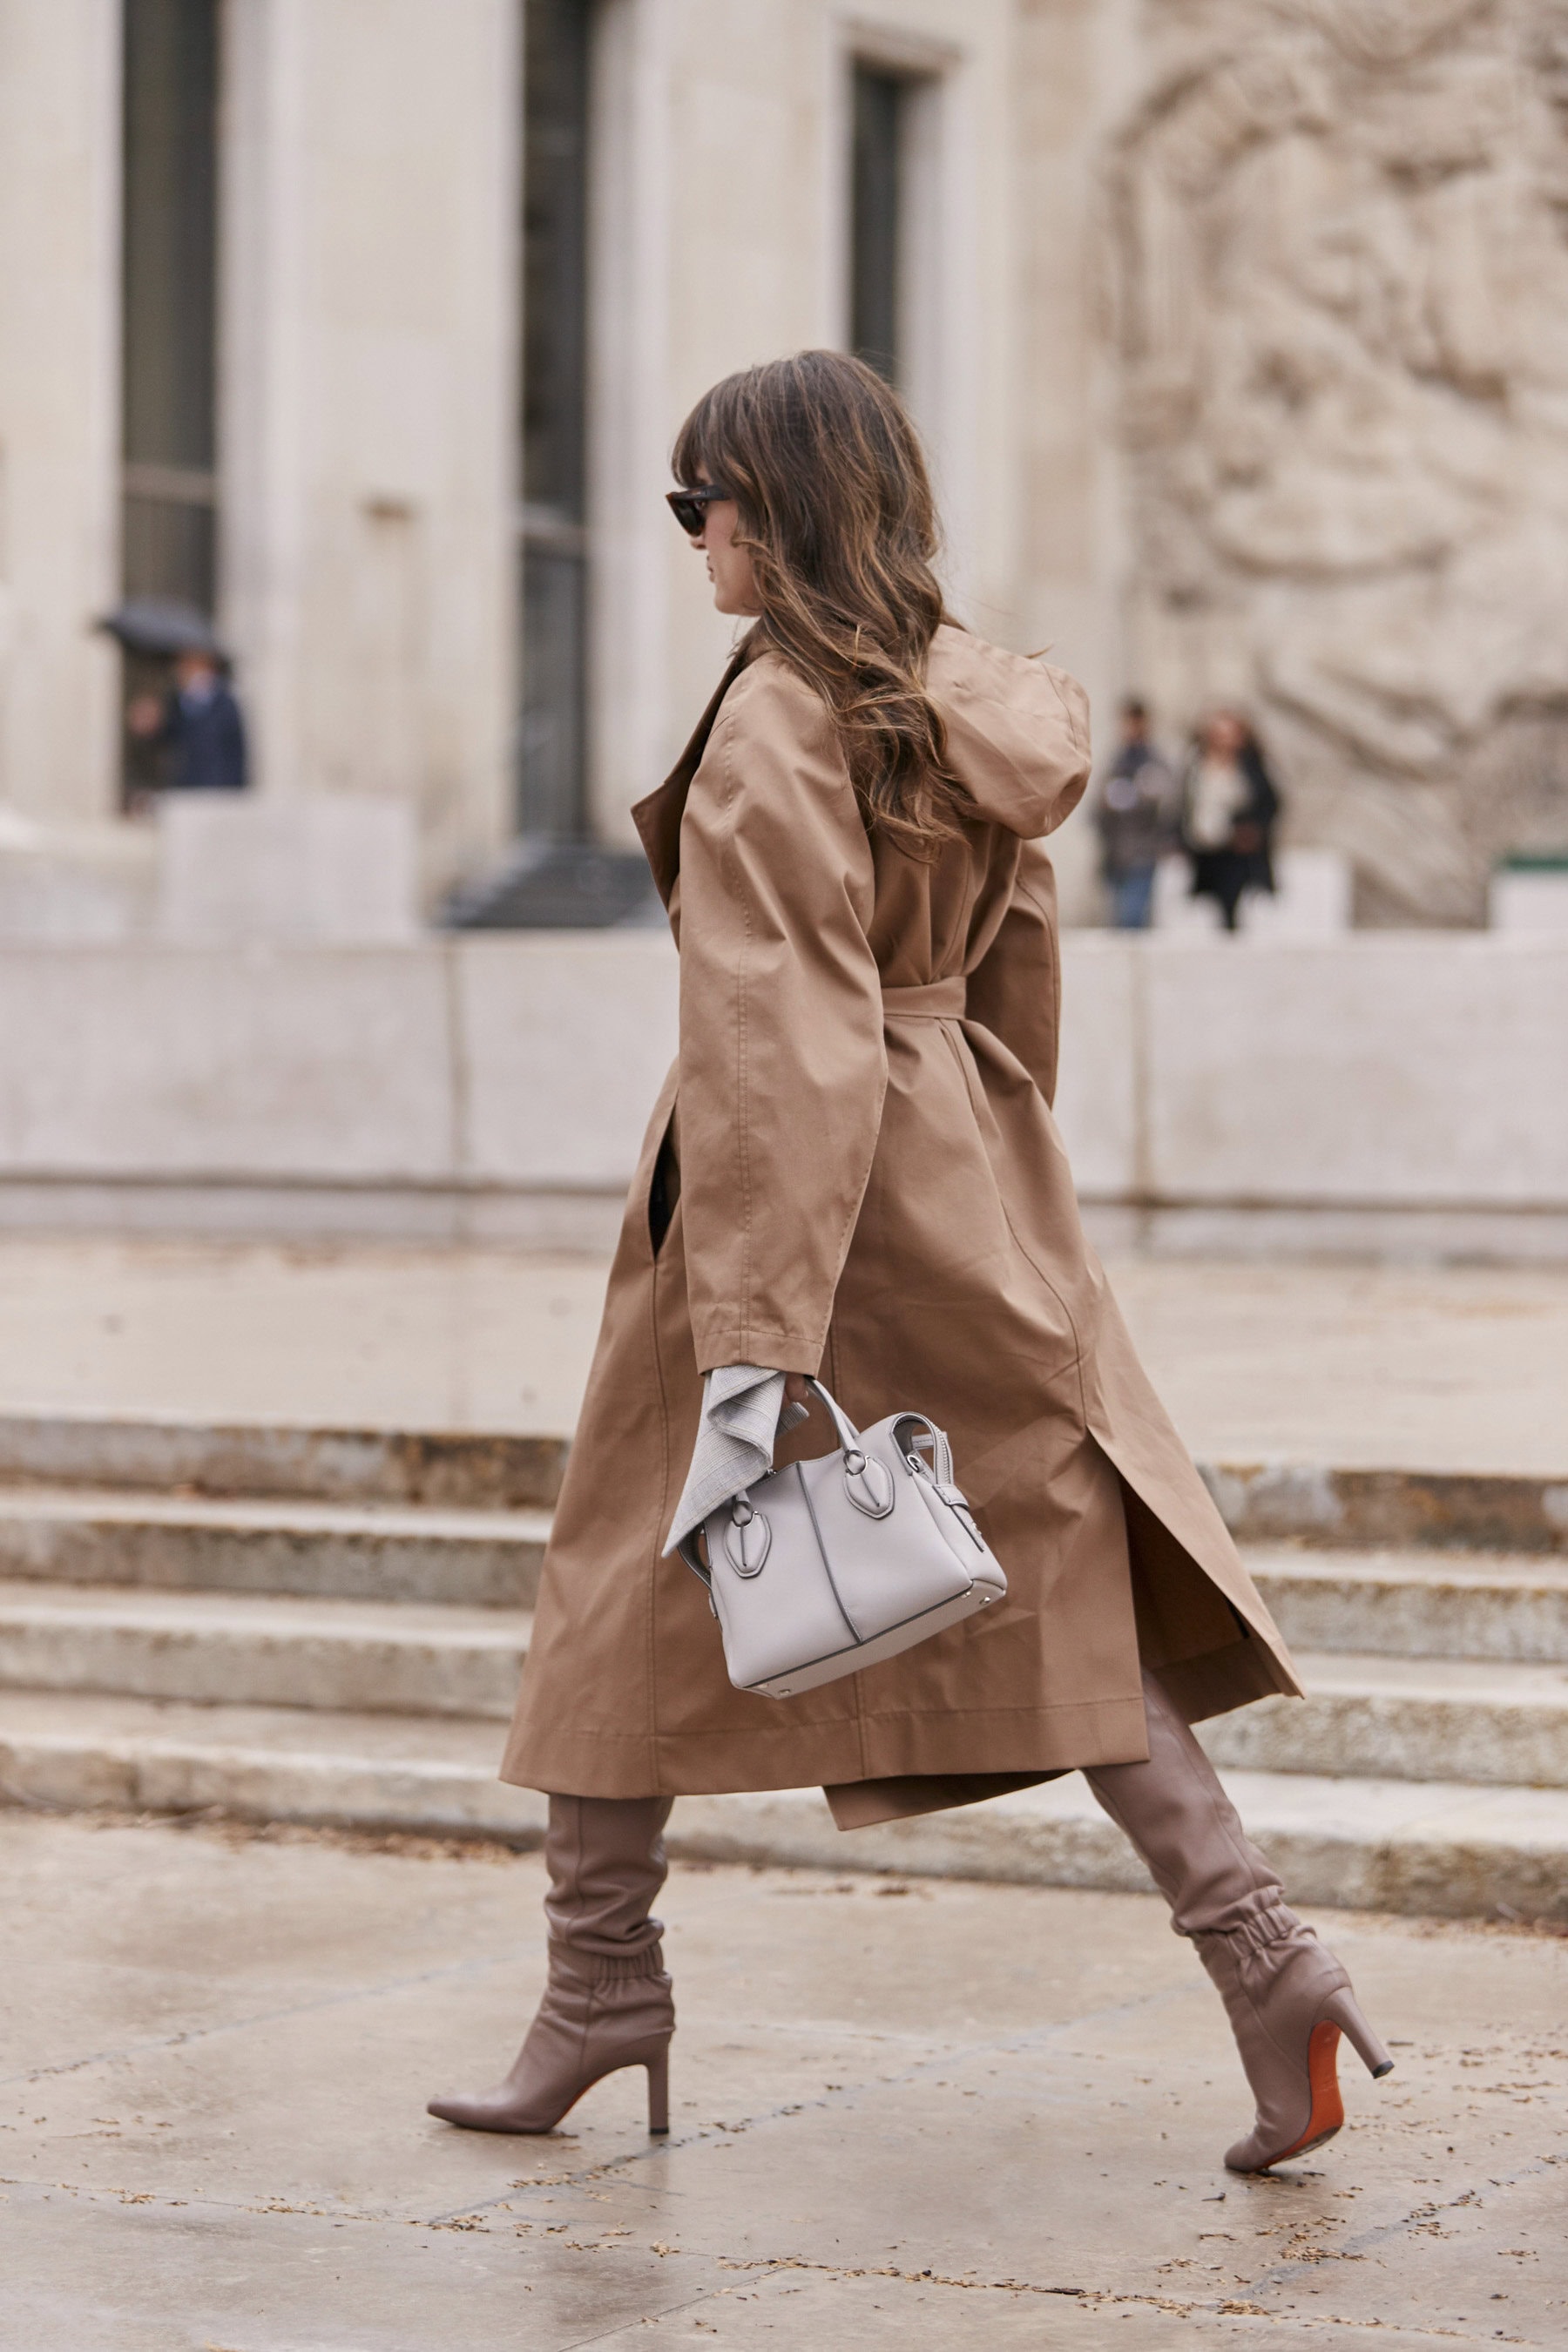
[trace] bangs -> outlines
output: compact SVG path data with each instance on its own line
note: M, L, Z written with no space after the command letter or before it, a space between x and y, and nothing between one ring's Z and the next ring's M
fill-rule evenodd
M681 427L672 453L672 470L679 484L684 488L694 489L721 478L708 469L708 454L712 439L714 394L710 390L696 405Z

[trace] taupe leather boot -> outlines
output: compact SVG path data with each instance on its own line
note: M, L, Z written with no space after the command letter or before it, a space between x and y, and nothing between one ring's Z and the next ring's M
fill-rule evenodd
M668 1871L662 1834L672 1804L669 1799L613 1800L552 1796L544 1852L551 1883L544 1906L549 1929L549 1975L545 1993L516 2061L504 2082L476 2096L433 2099L427 2113L467 2128L517 2134L549 2132L592 2084L621 2068L642 2065L648 2071L649 2133L661 2136L668 2130L668 2054L675 2022L671 1979L662 1968L661 1923L649 1913Z
M1226 2152L1226 2165L1237 2172L1257 2172L1321 2145L1340 2129L1344 2116L1336 2073L1340 2032L1347 2034L1375 2078L1390 2073L1394 2062L1358 2009L1346 1970L1286 1906L1279 1877L1246 1832L1207 1757L1154 1675L1145 1670L1143 1680L1150 1748L1148 1762L1089 1769L1084 1775L1098 1801L1138 1850L1171 1906L1173 1930L1191 1938L1224 2000L1258 2109L1254 2131Z

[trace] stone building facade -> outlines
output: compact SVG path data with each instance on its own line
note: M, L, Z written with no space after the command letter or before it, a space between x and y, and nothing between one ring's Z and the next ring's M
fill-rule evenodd
M1489 865L1500 852L1568 849L1568 8L1559 0L1152 0L1142 15L1140 88L1108 143L1104 173L1110 334L1118 362L1118 431L1134 530L1127 611L1139 671L1168 707L1238 694L1258 709L1295 790L1297 831L1352 855L1373 919L1476 920Z
M1367 920L1468 922L1497 852L1568 840L1568 598L1567 11L1555 0L0 0L0 812L80 835L122 829L121 662L90 624L132 588L206 600L236 656L264 794L392 793L417 810L427 896L490 860L519 829L629 842L627 812L677 749L730 639L662 503L670 436L691 399L728 370L813 341L870 350L905 387L934 451L956 606L988 633L1078 668L1106 730L1118 691L1142 687L1173 734L1215 696L1247 700L1279 753L1295 838L1351 855ZM1092 856L1081 824L1062 844L1068 906L1093 914Z

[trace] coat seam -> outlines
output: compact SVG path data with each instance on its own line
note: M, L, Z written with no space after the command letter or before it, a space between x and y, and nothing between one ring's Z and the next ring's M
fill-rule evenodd
M1082 1363L1085 1350L1083 1339L1068 1302L1019 1236L1002 1186L995 1182L994 1168L993 1179L1005 1223L1016 1248L1058 1304L1071 1333L1075 1353L1069 1362L1059 1367L1059 1371L1078 1370L1081 1417L1083 1407ZM958 1064L988 1167L992 1163L980 1123L970 1071L963 1054L960 1054L945 1023L941 1026Z
M748 966L752 935L751 908L739 859L734 856L735 793L733 765L734 725L732 707L722 750L725 787L725 813L731 835L726 859L735 880L742 923L742 934L736 972L736 1066L738 1146L742 1221L741 1308L740 1322L743 1350L749 1344L752 1325L751 1302L752 1284L752 1213L751 1171L749 1105Z
M1052 1029L1048 1087L1039 1087L1047 1108L1054 1108L1059 1055L1062 1007L1062 980L1060 958L1052 919L1053 910L1044 898L1037 895L1021 875L1016 879L1014 899L1023 899L1034 911L1040 923L1049 961Z
M647 1679L647 1697L645 1717L649 1771L658 1788L658 1743L661 1736L658 1720L658 1604L661 1536L667 1525L670 1501L669 1402L658 1335L658 1296L662 1253L651 1257L648 1288L649 1339L659 1398L658 1422L661 1455L661 1478L658 1506L651 1538L651 1557L644 1578L646 1622L645 1664Z

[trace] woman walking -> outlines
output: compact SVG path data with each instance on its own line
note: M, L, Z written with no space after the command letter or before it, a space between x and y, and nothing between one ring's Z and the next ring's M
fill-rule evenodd
M614 1265L598 1347L558 1509L502 1778L549 1792L549 1988L510 2074L491 2092L431 2103L450 2122L504 2133L548 2131L592 2083L623 2065L647 2068L652 2129L664 2130L673 2001L652 1907L666 1874L661 1832L677 1794L823 1785L841 1829L972 1801L1079 1769L1142 1855L1226 2000L1258 2113L1226 2162L1257 2170L1327 2138L1342 2121L1333 2053L1342 2029L1378 2074L1390 2063L1356 2007L1345 1972L1286 1906L1277 1875L1245 1834L1189 1724L1296 1685L1283 1645L1202 1483L1144 1376L1081 1224L1052 1116L1059 984L1052 871L1041 840L1076 804L1089 770L1085 696L1065 675L991 646L947 620L932 572L936 521L919 443L893 393L859 362L816 351L728 378L700 402L679 436L671 506L706 559L719 610L753 622L672 775L635 814L680 953L680 1054L652 1116ZM704 1416L705 1375L784 1372L794 1402L816 1372L861 1424L909 1405L951 1433L959 1477L1010 1580L1007 1601L858 1675L781 1701L731 1688L702 1586L666 1545ZM819 1423L782 1438L779 1462L823 1451Z

